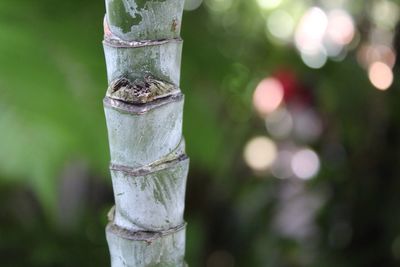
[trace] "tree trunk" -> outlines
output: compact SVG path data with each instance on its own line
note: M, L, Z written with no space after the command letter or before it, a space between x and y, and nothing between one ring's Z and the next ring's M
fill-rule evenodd
M183 219L185 192L189 161L185 153L185 145L182 135L183 96L179 88L182 41L179 36L184 0L106 0L107 13L104 22L105 37L103 42L105 54L109 87L104 102L110 148L111 160L110 168L116 205L110 212L106 233L113 267L128 266L174 266L184 266L185 240L185 223Z

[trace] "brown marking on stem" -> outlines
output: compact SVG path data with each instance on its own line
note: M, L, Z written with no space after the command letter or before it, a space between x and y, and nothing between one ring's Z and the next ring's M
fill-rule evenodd
M174 18L172 22L171 29L172 32L176 32L179 25L178 22L178 20Z

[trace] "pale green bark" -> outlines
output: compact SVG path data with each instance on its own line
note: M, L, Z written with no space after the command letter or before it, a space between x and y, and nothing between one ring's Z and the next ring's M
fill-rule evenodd
M158 233L137 233L127 232L115 227L111 224L109 224L106 229L108 243L113 245L113 249L111 252L111 266L122 266L135 267L139 266L156 267L181 267L186 266L184 261L185 241L185 225L175 229L162 235Z
M144 267L156 266L169 267L184 266L185 242L185 223L183 219L185 192L189 161L185 153L185 145L182 135L183 96L179 89L182 42L179 36L184 0L106 0L105 34L104 45L109 86L104 104L110 148L111 160L110 168L116 205L110 213L109 222L106 231L111 257L111 267L133 266Z
M179 37L184 1L180 0L106 0L107 18L111 32L116 36L124 40L154 40L171 39Z
M182 44L181 40L175 39L159 43L155 42L154 43L150 42L145 46L138 46L134 48L121 45L111 44L104 41L104 47L106 58L108 79L110 83L122 76L130 79L133 81L138 78L143 78L146 74L151 73L156 77L176 85L179 85L180 75L180 71Z

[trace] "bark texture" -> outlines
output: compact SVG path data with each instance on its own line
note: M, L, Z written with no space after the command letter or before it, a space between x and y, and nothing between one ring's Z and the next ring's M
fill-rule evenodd
M106 0L106 14L104 22L104 48L109 86L104 102L111 157L110 169L116 206L110 211L106 234L110 252L112 267L131 266L172 266L184 266L185 242L185 223L183 219L185 192L189 161L185 153L185 144L182 134L182 122L184 98L179 88L182 41L179 36L184 0Z

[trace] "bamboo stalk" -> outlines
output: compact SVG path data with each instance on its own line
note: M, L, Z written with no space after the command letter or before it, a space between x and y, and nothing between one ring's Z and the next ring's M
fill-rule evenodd
M179 88L182 41L179 36L184 0L106 0L106 14L104 24L104 48L109 86L104 101L104 107L108 132L111 160L110 168L116 205L110 212L106 234L111 256L111 267L127 266L184 266L185 242L185 223L183 219L185 192L189 161L185 153L185 145L182 135L182 122L184 98Z

